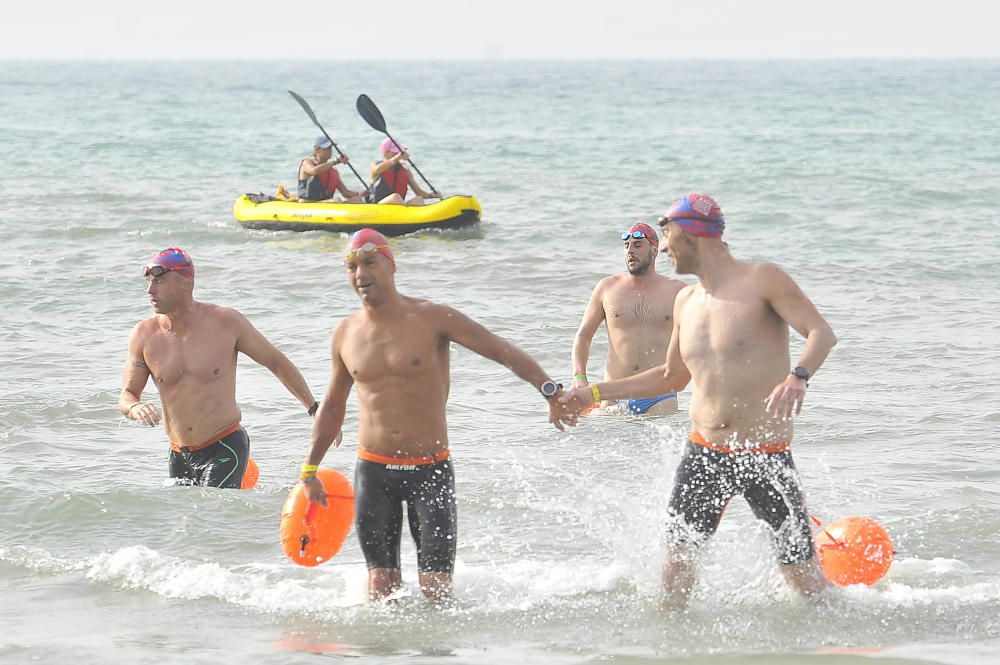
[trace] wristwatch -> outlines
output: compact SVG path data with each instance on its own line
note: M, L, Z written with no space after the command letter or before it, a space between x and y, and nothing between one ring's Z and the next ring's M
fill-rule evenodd
M557 384L551 380L547 380L539 386L539 390L545 399L549 400L562 388L562 384Z
M805 367L797 366L792 370L791 374L800 379L805 380L807 387L811 374Z

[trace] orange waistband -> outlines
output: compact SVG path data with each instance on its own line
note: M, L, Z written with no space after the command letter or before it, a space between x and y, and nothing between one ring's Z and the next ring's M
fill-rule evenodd
M215 444L224 438L237 431L241 428L241 423L238 421L213 435L209 440L201 444L193 446L184 446L171 441L170 444L170 449L175 452L189 453L194 452Z
M358 449L358 457L363 460L380 464L400 466L420 466L432 464L450 459L450 450L444 450L432 455L428 455L413 457L397 457L380 455L364 449Z
M775 453L785 452L789 450L790 446L788 442L765 444L744 448L731 448L727 446L715 444L708 441L697 431L692 431L689 437L691 442L717 452L729 454Z

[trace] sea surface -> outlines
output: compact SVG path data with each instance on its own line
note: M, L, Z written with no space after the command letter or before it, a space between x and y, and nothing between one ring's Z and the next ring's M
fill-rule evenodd
M1000 396L996 387L1000 366L1000 61L472 62L3 63L0 87L0 661L14 663L306 663L333 662L451 664L806 664L907 663L990 664L1000 662ZM151 314L140 267L155 250L174 244L188 249L197 264L196 298L237 308L297 364L318 396L328 380L330 330L359 305L342 269L342 234L244 231L230 214L238 195L294 185L296 166L319 133L287 91L302 94L355 165L365 173L381 137L355 113L355 97L367 92L435 188L478 197L486 219L478 230L417 234L393 240L400 291L454 305L535 356L558 380L571 381L570 346L590 291L601 277L624 269L619 233L637 219L653 220L677 195L700 190L715 195L728 217L726 237L737 258L775 261L792 275L831 323L840 341L811 384L793 446L811 511L823 520L866 514L886 526L898 549L894 566L877 586L844 588L817 604L799 599L781 579L764 528L737 499L702 558L699 584L686 614L664 615L656 608L666 503L688 425L686 390L677 416L657 419L588 418L568 434L551 428L538 392L501 367L456 346L448 417L457 473L460 527L454 608L435 608L418 593L413 543L403 542L405 594L395 607L366 604L366 569L353 533L336 559L314 569L299 568L284 557L278 538L279 513L307 447L311 419L268 371L241 357L237 392L262 478L253 492L167 487L165 433L126 421L115 411L128 335L135 322ZM358 410L351 396L343 448L329 452L324 463L352 476ZM589 373L599 376L607 346L603 332L595 342ZM803 341L793 334L793 360Z

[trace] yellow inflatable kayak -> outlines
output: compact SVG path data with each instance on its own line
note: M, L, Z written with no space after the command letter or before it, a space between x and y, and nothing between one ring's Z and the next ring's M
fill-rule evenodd
M308 203L278 200L264 195L246 194L235 200L233 215L243 227L253 229L304 231L323 230L350 233L363 228L372 228L388 236L396 236L424 229L451 229L479 224L481 216L481 206L473 196L450 196L441 201L423 206L411 206L388 204Z

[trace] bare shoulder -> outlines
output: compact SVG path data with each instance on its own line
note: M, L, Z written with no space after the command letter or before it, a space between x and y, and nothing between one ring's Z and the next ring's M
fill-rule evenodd
M154 315L136 323L133 327L130 333L130 341L143 342L157 333L161 327L159 315Z
M240 328L249 324L248 319L236 309L210 303L198 302L196 306L198 307L200 316L206 322L227 327Z
M699 288L699 284L685 284L683 283L676 296L675 302L675 306L681 307L696 293Z
M657 274L657 283L661 285L661 287L672 290L675 294L681 291L687 284L681 280L671 277L667 275Z
M778 289L797 288L794 281L788 273L775 263L767 261L762 261L758 262L749 262L746 267L747 273L762 291L770 291L774 289Z
M619 273L605 277L598 281L594 288L594 293L602 296L612 293L622 285L625 281L627 273Z
M423 320L444 322L448 319L458 316L465 317L458 309L449 305L434 302L427 299L409 297L405 297L408 314L418 317Z

